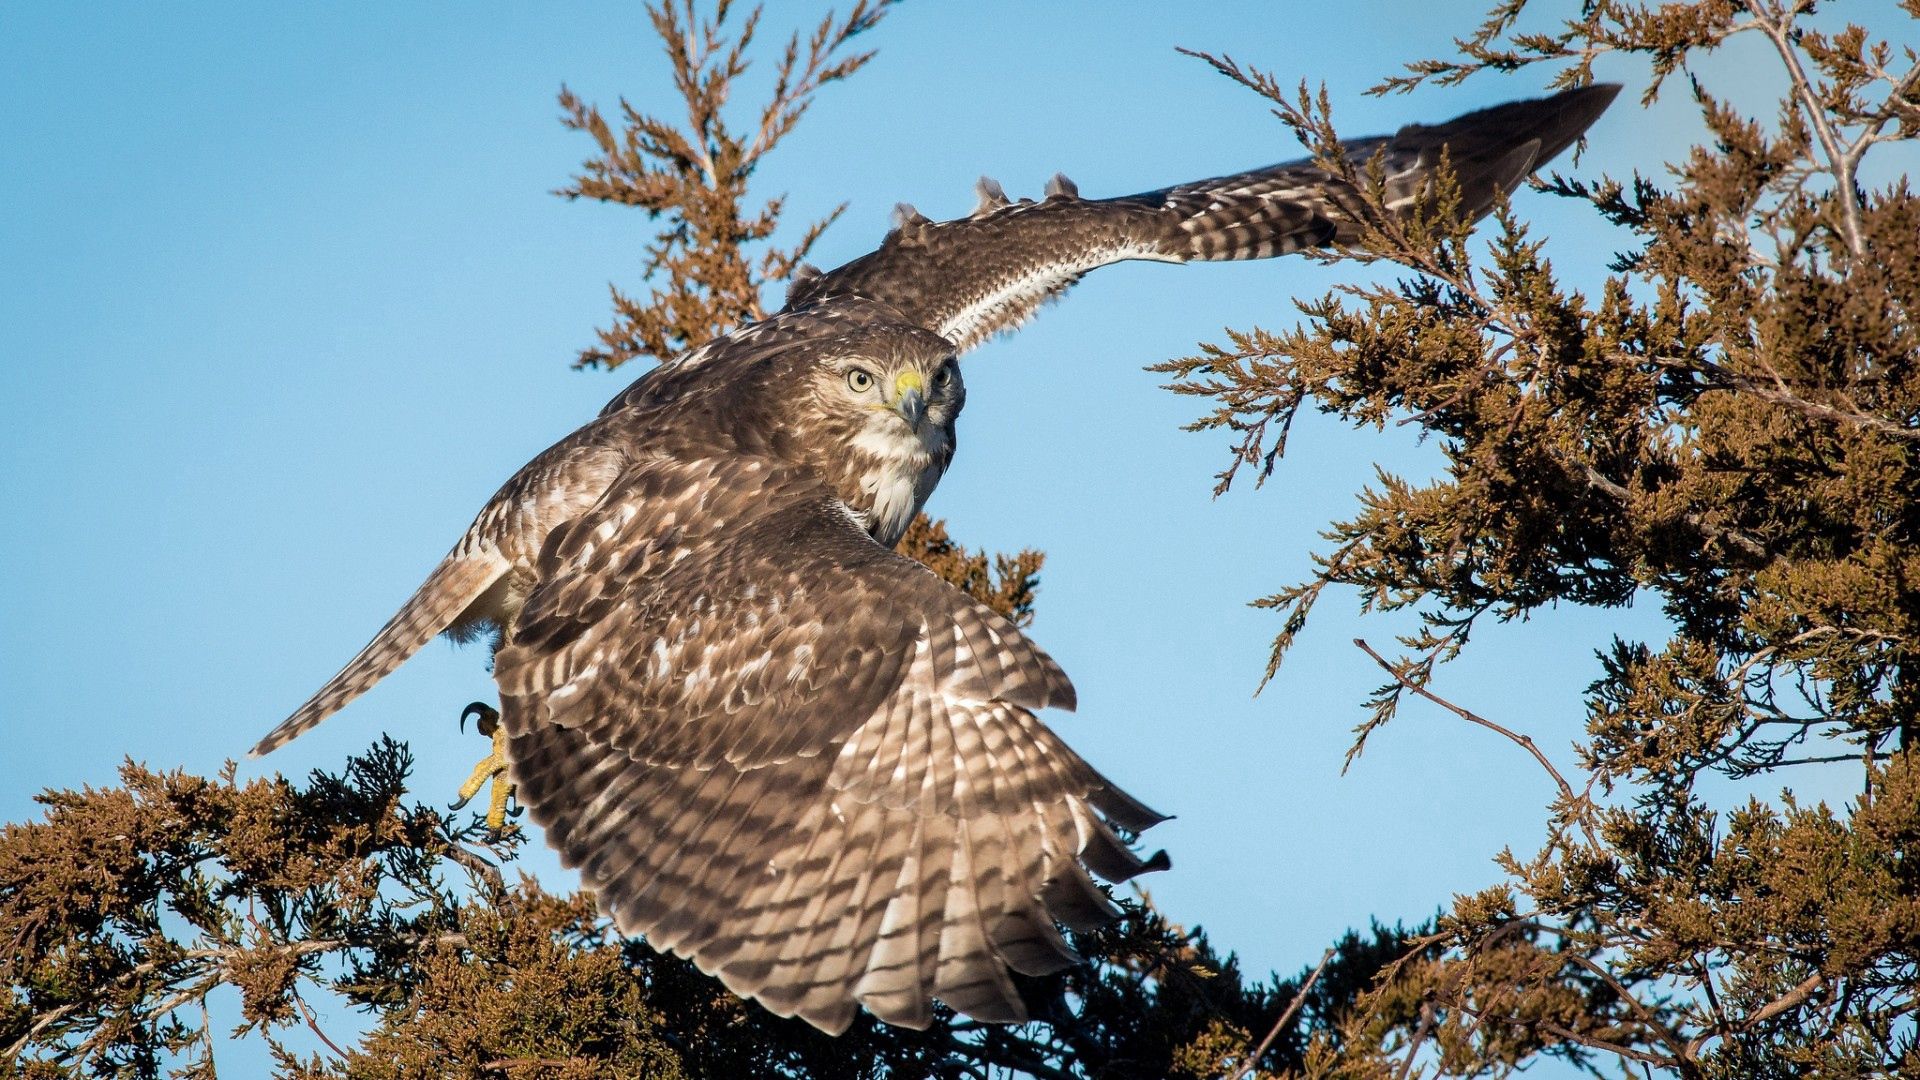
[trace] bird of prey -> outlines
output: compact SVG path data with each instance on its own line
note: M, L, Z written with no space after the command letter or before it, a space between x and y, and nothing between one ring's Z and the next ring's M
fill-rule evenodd
M904 207L880 248L833 271L798 276L783 310L658 366L507 481L418 590L362 652L253 750L269 752L336 712L440 633L496 632L497 763L564 862L578 868L620 930L691 959L737 993L837 1034L863 1006L888 1024L926 1027L934 999L981 1021L1023 1021L1027 1011L1010 973L1049 974L1077 961L1060 928L1092 929L1116 910L1088 872L1115 883L1167 863L1139 857L1127 841L1162 818L1103 778L1035 717L1038 709L1074 707L1069 678L1018 628L892 549L951 461L964 391L956 355L1021 322L1092 269L1127 258L1170 262L1262 258L1357 238L1357 191L1313 163L1291 163L1119 198L1086 199L1058 176L1040 200L1011 201L987 179L971 216L935 223ZM1348 144L1351 160L1378 159L1389 208L1413 205L1446 155L1472 217L1582 135L1619 89L1592 85Z

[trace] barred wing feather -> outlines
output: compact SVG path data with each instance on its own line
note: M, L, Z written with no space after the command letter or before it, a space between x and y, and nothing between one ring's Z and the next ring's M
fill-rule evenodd
M1056 177L1043 200L1009 201L996 183L982 179L979 208L966 219L932 222L903 205L882 248L830 272L797 279L788 297L789 310L846 295L881 301L966 350L1019 325L1093 269L1129 258L1173 262L1267 258L1356 237L1358 194L1343 181L1307 160L1110 199L1084 199L1064 177ZM1349 141L1344 151L1357 166L1380 154L1389 209L1408 207L1429 183L1444 154L1463 190L1463 211L1474 220L1490 211L1498 192L1508 192L1579 138L1615 98L1620 86L1600 83L1543 98L1510 102L1432 126L1410 125L1393 135Z
M1113 830L1139 831L1162 819L1112 786L1041 723L1032 710L1074 703L1067 677L1015 627L914 563L873 543L815 480L773 465L735 461L640 468L597 509L551 542L516 636L496 662L514 779L523 802L567 863L580 868L622 930L692 959L736 992L830 1031L844 1030L861 1004L889 1023L925 1027L934 997L979 1020L1023 1020L1026 1011L1008 972L1049 973L1076 960L1055 922L1090 929L1112 910L1085 868L1117 881L1166 863L1137 857ZM686 529L660 529L657 513L631 513L637 494L683 490L684 471L708 469L705 504Z

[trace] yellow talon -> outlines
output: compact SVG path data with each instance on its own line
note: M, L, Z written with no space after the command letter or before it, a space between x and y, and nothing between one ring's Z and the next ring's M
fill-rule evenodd
M491 782L486 824L493 833L505 832L513 786L507 777L506 736L500 724L497 711L481 703L474 703L462 714L462 721L471 716L478 716L477 728L481 734L489 736L492 744L491 752L476 765L458 793L458 797L452 808L458 810L471 801L481 788Z
M486 820L489 828L496 833L504 831L506 827L509 802L513 792L513 786L507 775L507 765L504 753L504 734L496 732L493 751L487 760L496 764L492 776L489 805Z

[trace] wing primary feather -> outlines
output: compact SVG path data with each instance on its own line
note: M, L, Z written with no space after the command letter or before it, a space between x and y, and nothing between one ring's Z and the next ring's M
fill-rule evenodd
M924 972L923 923L924 885L922 867L926 855L925 832L929 822L940 820L915 815L899 876L884 910L867 967L853 988L854 996L870 1011L887 1023L923 1031L932 1022Z
M1068 860L1063 865L1060 873L1047 884L1043 897L1049 912L1056 920L1074 931L1084 933L1098 930L1118 917L1120 910L1093 882L1076 861Z
M363 649L292 714L260 740L247 754L256 758L273 751L331 716L401 665L431 639L447 629L510 569L507 560L489 549L473 549L464 542L435 567L424 582Z
M992 951L985 922L979 881L984 868L975 866L970 831L972 808L961 781L962 790L956 797L958 819L953 821L953 836L934 972L934 994L951 1008L982 1022L1023 1023L1027 1018L1026 1008L998 956Z
M946 336L962 351L1020 326L1044 304L1095 268L1131 258L1164 261L1262 259L1358 237L1362 228L1354 188L1310 161L1297 161L1118 198L1085 200L1063 175L1048 181L1045 201L1003 204L985 190L969 218L934 225L917 214L896 214L894 230L881 248L794 289L788 301L793 309L837 296L860 297L889 305L914 323ZM1597 84L1538 99L1511 102L1431 126L1411 125L1392 136L1357 139L1345 144L1349 159L1359 165L1377 151L1407 165L1399 185L1411 192L1425 185L1444 145L1462 182L1466 213L1476 218L1490 209L1496 191L1508 190L1570 145L1604 112L1620 89L1615 84Z

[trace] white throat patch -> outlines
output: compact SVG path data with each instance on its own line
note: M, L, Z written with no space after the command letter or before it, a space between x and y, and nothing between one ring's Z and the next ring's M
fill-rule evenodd
M867 529L880 543L890 546L900 540L913 516L938 479L936 452L944 440L944 432L929 423L917 435L902 425L890 419L864 427L852 441L852 449L871 458L872 465L860 480L861 489L871 495L871 505L865 516Z

